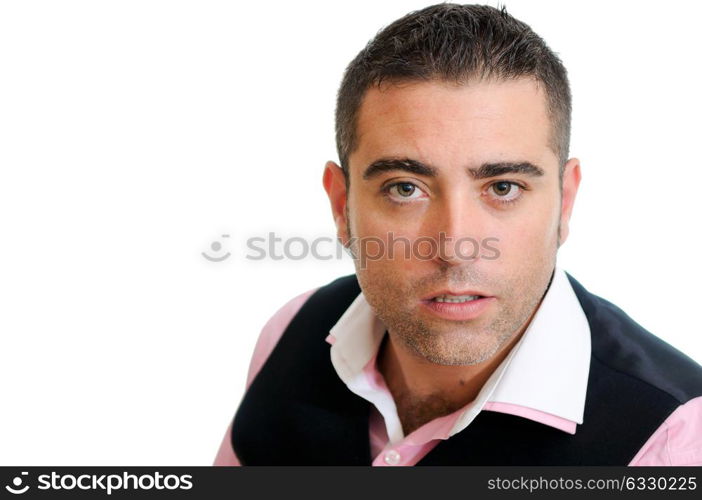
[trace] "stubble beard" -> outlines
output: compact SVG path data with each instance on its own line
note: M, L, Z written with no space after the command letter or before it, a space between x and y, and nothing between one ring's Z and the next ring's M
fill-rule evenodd
M441 272L409 285L403 277L388 273L372 272L370 267L366 269L357 269L357 275L366 300L393 337L398 340L414 355L431 363L442 365L462 366L478 364L491 358L516 335L524 331L543 297L551 275L543 272L511 280L506 287L504 281L495 294L493 286L490 290L498 297L491 314L467 321L452 321L429 317L427 313L420 314L418 299L427 288L424 283L436 283L439 287L449 283L477 283L463 277L476 275L470 268L452 268L447 272Z
M460 366L474 365L488 360L515 336L522 333L527 327L550 285L554 270L557 249L560 244L560 230L556 235L554 247L550 255L542 256L528 271L518 276L496 277L486 275L473 264L437 266L435 273L408 284L406 277L391 266L384 266L382 261L372 262L360 267L359 250L354 244L347 205L346 215L347 231L350 243L347 247L353 257L360 286L367 301L393 338L398 340L414 355L431 363L442 365ZM492 305L494 312L469 321L449 321L419 313L419 298L446 285L462 288L470 287L485 290L497 297L497 302Z

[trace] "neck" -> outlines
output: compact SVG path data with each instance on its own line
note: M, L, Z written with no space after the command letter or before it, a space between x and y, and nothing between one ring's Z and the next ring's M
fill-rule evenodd
M428 421L454 412L474 400L488 379L507 356L524 332L525 328L518 332L490 358L483 362L473 365L448 366L435 364L419 358L398 341L390 331L384 338L379 351L377 363L378 370L382 373L395 401L404 432L408 434Z
M465 406L476 398L486 382L508 355L521 338L539 308L552 282L555 272L554 268L546 288L538 304L525 323L491 358L473 365L460 365L452 366L435 364L412 353L390 330L383 340L378 353L377 368L381 372L394 399L406 434L429 421L451 413Z

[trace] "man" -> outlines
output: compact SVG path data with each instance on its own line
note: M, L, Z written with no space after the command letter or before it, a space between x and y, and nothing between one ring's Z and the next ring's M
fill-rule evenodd
M247 391L216 458L215 465L300 464L413 465L702 465L702 367L643 329L617 307L593 295L556 265L557 250L568 237L568 225L581 176L578 158L568 158L571 100L566 71L561 62L531 29L502 10L484 6L441 4L408 14L381 31L348 66L337 98L336 127L340 164L326 163L323 179L340 239L353 255L357 273L298 296L278 311L261 332L250 368Z

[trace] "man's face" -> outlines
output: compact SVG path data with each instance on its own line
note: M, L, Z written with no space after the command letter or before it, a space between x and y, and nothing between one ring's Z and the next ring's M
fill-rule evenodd
M562 197L559 188L558 159L549 146L550 123L543 91L530 79L456 85L437 81L396 84L368 90L362 103L357 124L358 146L349 159L350 190L346 192L338 165L328 162L324 180L342 240L350 241L363 294L394 339L410 353L429 362L444 365L472 365L489 359L527 326L545 292L555 265L560 225L561 242L567 237L567 225L580 176L576 158L566 164Z

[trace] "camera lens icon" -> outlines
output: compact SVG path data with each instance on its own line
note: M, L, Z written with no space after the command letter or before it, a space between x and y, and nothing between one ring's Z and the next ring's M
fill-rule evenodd
M21 472L20 476L16 476L12 481L12 486L8 485L5 486L6 490L13 494L22 494L28 491L29 485L22 487L23 479L21 476L28 476L28 472Z
M221 262L225 260L230 257L231 253L226 251L222 251L222 243L218 241L213 241L210 246L211 251L216 254L212 256L205 252L202 252L202 256L208 260L212 262ZM229 238L230 234L222 234L221 237L224 238ZM221 251L221 255L216 255L220 253Z

